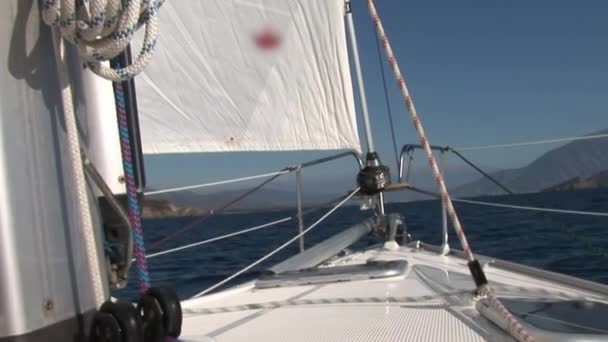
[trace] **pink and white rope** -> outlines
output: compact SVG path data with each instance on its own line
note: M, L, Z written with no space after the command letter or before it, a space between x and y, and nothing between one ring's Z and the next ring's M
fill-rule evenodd
M446 186L445 182L432 151L427 137L404 78L397 63L396 58L389 42L382 24L374 4L374 0L367 0L368 4L368 8L374 24L378 36L387 55L388 60L406 104L407 109L410 113L413 124L419 135L421 145L426 153L429 163L438 186L441 197L449 216L466 258L471 262L476 260L470 247ZM496 297L493 290L485 283L478 288L479 295L485 297L494 310L499 313L506 323L512 336L523 342L532 342L535 340L518 321L513 316Z
M447 211L466 257L470 261L474 261L474 256L470 248L459 219L454 207L446 186L445 182L432 151L427 137L406 84L405 80L400 70L393 52L375 7L373 0L368 0L368 7L376 29L379 38L383 47L386 52L391 68L396 78L407 108L411 116L411 118L420 138L421 145L426 153L434 177L438 185L439 191Z

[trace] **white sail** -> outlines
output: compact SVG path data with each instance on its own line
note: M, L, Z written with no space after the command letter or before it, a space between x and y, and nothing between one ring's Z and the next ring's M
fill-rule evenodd
M152 62L136 81L144 153L218 152L223 151L271 151L337 149L360 149L344 26L344 0L205 0L189 1L166 1L160 12L160 34Z

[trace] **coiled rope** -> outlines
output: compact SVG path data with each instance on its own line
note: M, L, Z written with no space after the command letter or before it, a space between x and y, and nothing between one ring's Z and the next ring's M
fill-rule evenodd
M119 126L120 140L128 199L128 211L134 239L134 247L140 291L143 292L151 285L147 267L141 221L141 212L138 201L131 152L131 140L127 123L126 107L122 82L132 78L143 70L151 59L158 33L157 11L165 0L42 0L42 18L45 23L53 27L53 34L64 108L66 115L66 125L71 148L70 153L73 161L79 198L86 247L93 280L97 304L101 304L105 299L104 287L101 283L101 272L97 260L94 231L90 217L90 207L87 196L80 156L80 148L73 109L73 101L65 67L60 71L60 67L65 49L63 38L77 47L80 58L88 68L101 77L114 82L114 88ZM135 33L142 25L146 26L143 44L137 57L133 63L124 67L119 64L114 68L107 66L107 61L116 57L128 47ZM74 120L73 124L68 125L68 120ZM76 154L78 154L78 165L76 165Z
M507 324L511 335L521 342L531 342L535 340L526 330L512 315L502 304L495 295L493 290L488 285L483 270L475 258L470 247L451 199L444 180L434 156L425 132L404 78L396 61L396 59L374 4L374 0L367 0L368 8L376 29L376 32L383 46L397 82L405 101L406 106L411 116L412 121L419 135L421 144L427 155L428 161L438 186L441 197L461 245L463 251L471 269L471 273L475 282L478 287L478 293L482 296L486 297L491 306L498 311ZM474 268L476 263L477 269Z
M96 74L108 80L115 81L122 81L132 78L143 70L151 59L158 35L158 23L157 12L165 0L42 0L42 18L46 24L59 28L61 36L78 48L80 57L86 66ZM130 43L135 33L141 25L145 25L145 37L140 51L134 62L130 66L115 68L108 67L106 62L120 54Z

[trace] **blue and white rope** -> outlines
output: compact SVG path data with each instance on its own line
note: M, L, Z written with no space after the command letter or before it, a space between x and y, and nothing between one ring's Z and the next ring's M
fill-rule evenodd
M143 70L151 59L158 35L158 22L157 13L164 0L113 0L43 0L42 5L42 18L46 24L59 27L63 38L78 47L79 54L86 66L99 76L112 81L122 81L132 78ZM125 67L114 69L108 66L106 62L120 54L130 43L134 34L143 25L145 25L145 35L141 49L137 57L131 65Z
M138 197L131 152L131 137L128 129L128 125L123 85L120 81L114 84L114 89L119 128L120 141L127 193L128 201L128 210L134 243L134 252L136 263L136 269L139 280L138 286L141 293L144 293L149 288L151 283L147 265L147 261L145 253L145 248L141 218L141 209L138 201Z

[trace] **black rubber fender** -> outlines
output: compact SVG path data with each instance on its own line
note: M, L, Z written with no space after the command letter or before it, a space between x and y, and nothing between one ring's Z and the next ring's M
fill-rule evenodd
M141 317L138 311L134 305L128 302L122 301L113 302L107 301L99 308L99 312L109 314L114 317L120 328L120 340L116 341L125 342L144 342L143 335L143 326Z
M164 318L164 311L156 298L148 294L144 294L140 299L137 306L138 311L142 317L144 340L147 342L163 342L166 336Z
M121 340L121 334L122 330L116 318L110 313L102 312L97 311L94 315L92 320L90 336L89 341L94 342L113 342Z
M161 306L163 313L163 320L166 336L170 336L175 338L180 337L182 325L182 310L181 305L176 293L173 289L164 287L152 287L146 291L145 295L149 295L155 298Z

